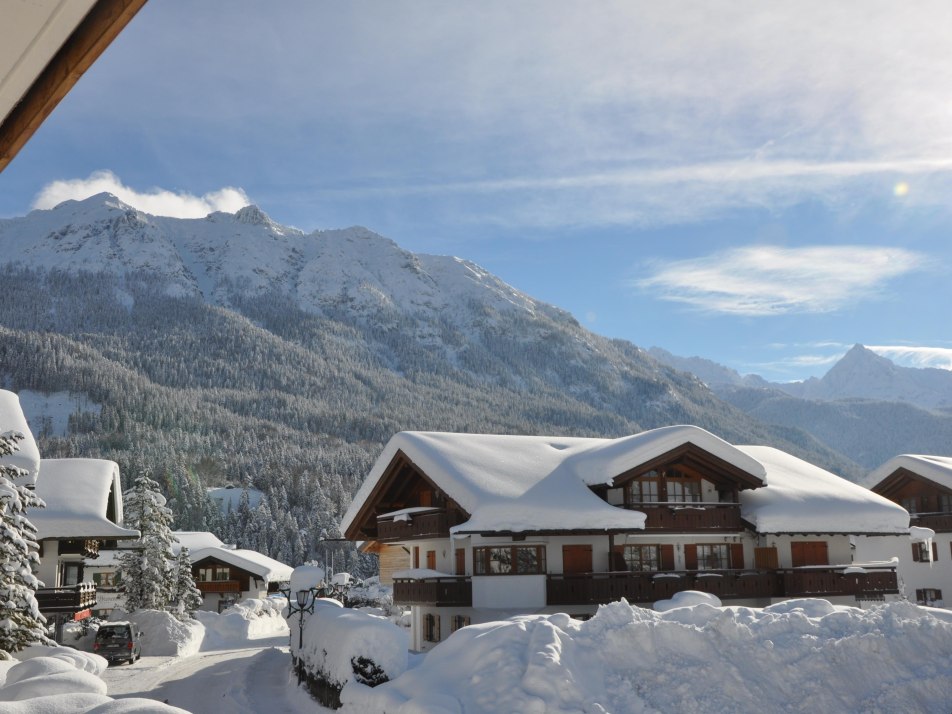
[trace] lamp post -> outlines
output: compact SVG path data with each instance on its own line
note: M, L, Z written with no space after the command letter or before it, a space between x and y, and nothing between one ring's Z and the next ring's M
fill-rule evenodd
M295 597L292 601L290 587L285 590L279 590L288 600L288 605L289 615L295 614L299 614L299 651L303 645L303 623L305 614L313 614L315 601L317 594L317 588L300 589L295 593Z

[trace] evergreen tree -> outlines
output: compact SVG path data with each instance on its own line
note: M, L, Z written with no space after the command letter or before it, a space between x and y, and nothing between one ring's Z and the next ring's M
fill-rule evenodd
M125 527L140 530L140 537L133 548L120 554L119 559L121 575L126 590L125 609L130 612L140 609L152 609L163 610L168 607L171 595L170 581L174 573L172 550L172 543L176 541L171 531L172 515L156 481L142 474L136 480L132 488L124 493Z
M172 591L168 609L180 620L184 621L190 619L195 611L203 604L203 597L200 591L196 586L192 574L188 548L183 547L180 552L175 562L175 572L172 581Z
M26 515L27 508L41 508L46 505L30 490L17 484L13 480L26 474L25 470L12 465L0 465L0 585L0 652L13 653L33 643L51 643L46 635L45 618L40 614L35 595L36 588L41 584L33 574L39 563L35 528ZM22 433L8 432L0 435L0 458L10 455L18 450L17 442L23 439Z

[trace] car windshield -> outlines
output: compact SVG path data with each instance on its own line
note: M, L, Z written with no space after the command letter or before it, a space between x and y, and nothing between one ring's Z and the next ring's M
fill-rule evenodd
M112 627L108 628L101 628L97 634L97 639L103 640L122 639L130 639L130 633L128 628L119 628Z

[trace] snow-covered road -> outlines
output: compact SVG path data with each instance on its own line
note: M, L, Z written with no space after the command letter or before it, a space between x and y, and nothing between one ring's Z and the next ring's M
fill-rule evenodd
M241 646L210 650L185 658L145 656L133 665L111 666L103 675L110 696L119 699L126 697L146 697L171 704L197 714L257 714L279 712L288 713L326 711L302 689L298 688L291 674L287 634L248 641Z

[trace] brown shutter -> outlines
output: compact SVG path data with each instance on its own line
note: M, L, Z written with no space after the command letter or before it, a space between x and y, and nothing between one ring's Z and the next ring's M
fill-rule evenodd
M426 567L431 570L436 570L436 552L433 550L427 550L426 553Z
M420 568L420 550L419 546L413 546L413 563L412 568L416 569Z
M731 544L730 563L730 567L733 569L742 569L745 567L744 560L744 548L742 543Z
M937 544L934 540L931 545L932 547L932 560L937 562L938 558L938 553Z
M459 548L455 550L455 574L459 576L465 575L465 548Z
M912 551L912 558L914 562L921 562L921 557L920 559L921 551L919 543L911 543Z
M776 570L779 566L778 551L776 547L759 547L754 549L755 559L755 567L758 569L771 569Z
M610 569L613 571L625 571L628 569L624 557L624 545L614 545L611 551L611 565Z
M685 568L687 570L697 570L698 566L697 553L697 548L696 544L684 544Z
M675 569L674 554L674 546L671 544L659 545L660 553L660 569L666 571L672 571Z

